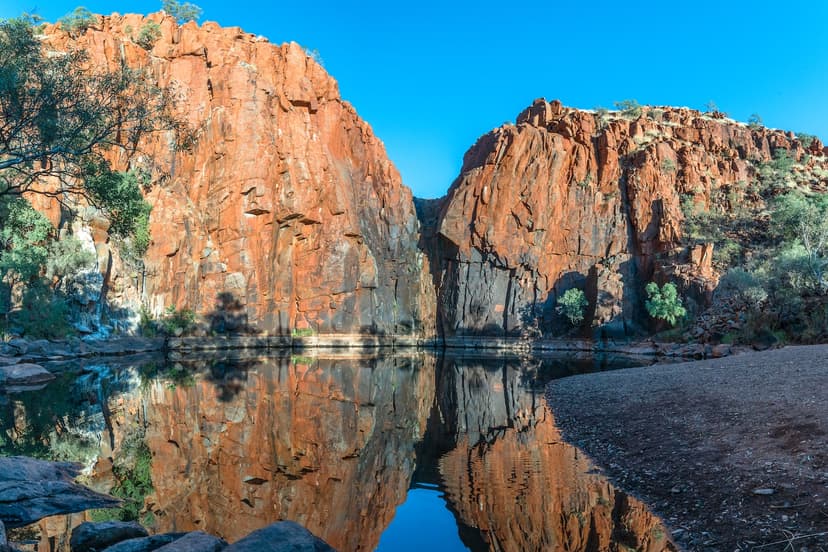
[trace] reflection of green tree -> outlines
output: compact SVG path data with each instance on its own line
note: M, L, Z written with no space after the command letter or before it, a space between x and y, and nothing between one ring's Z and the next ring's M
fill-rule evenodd
M195 376L194 371L190 370L180 363L169 364L156 362L150 362L139 367L138 371L141 382L141 389L147 389L153 381L157 380L166 381L171 388L179 385L183 387L192 387L195 383Z
M151 452L145 440L143 431L130 435L122 444L120 452L113 468L113 473L117 481L111 492L113 496L123 499L119 518L123 521L130 521L137 520L144 506L144 500L152 491L151 471L152 457Z
M119 508L96 510L92 512L92 520L97 521L115 520L126 521L140 521L146 525L152 525L152 513L147 513L141 518L146 498L153 490L151 476L152 454L144 438L144 430L139 430L126 438L122 444L113 467L113 474L116 480L115 486L111 489L110 494L124 501Z
M35 392L26 392L10 396L8 403L0 407L5 411L0 417L0 456L22 455L41 459L86 462L95 456L99 450L99 444L93 439L77 432L76 428L82 425L90 413L90 397L85 395L84 391L72 385L73 380L78 376L71 374L60 374L56 380L42 390ZM23 419L15 415L15 411L24 415ZM17 426L16 419L21 423Z

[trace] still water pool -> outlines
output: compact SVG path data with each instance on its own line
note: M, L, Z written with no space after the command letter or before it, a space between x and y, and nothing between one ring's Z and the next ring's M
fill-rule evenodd
M564 443L543 398L543 386L552 378L631 365L636 361L604 358L459 357L410 353L390 356L297 356L184 358L174 361L149 358L62 365L60 378L42 390L0 396L0 453L79 461L88 466L85 482L96 489L125 496L123 510L80 514L45 520L32 530L34 550L67 550L71 527L88 518L136 517L154 532L203 530L233 541L278 519L296 520L341 551L470 550L664 550L668 532L643 504L610 485L577 449Z

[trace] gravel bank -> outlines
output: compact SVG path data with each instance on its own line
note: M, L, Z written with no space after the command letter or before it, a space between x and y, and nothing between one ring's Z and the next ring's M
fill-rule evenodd
M642 498L672 527L676 541L687 550L828 551L828 345L787 348L709 360L574 376L549 383L546 397L565 438L592 456L616 484Z

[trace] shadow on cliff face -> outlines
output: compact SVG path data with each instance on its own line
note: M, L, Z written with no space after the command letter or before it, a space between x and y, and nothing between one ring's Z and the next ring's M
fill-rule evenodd
M234 295L230 292L225 291L218 294L216 298L215 309L206 315L209 326L210 332L216 334L253 334L258 333L257 328L249 323L246 308L239 298Z

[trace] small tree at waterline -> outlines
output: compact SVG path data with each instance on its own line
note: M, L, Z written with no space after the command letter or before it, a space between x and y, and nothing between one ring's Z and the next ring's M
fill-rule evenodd
M665 320L673 327L681 319L685 317L687 313L678 294L677 288L674 284L669 282L664 284L660 290L658 286L655 282L649 282L645 288L648 298L645 303L645 307L650 315L654 318Z
M571 288L564 293L557 301L557 312L567 317L571 324L576 326L582 323L584 319L584 311L588 303L583 291L576 288Z

